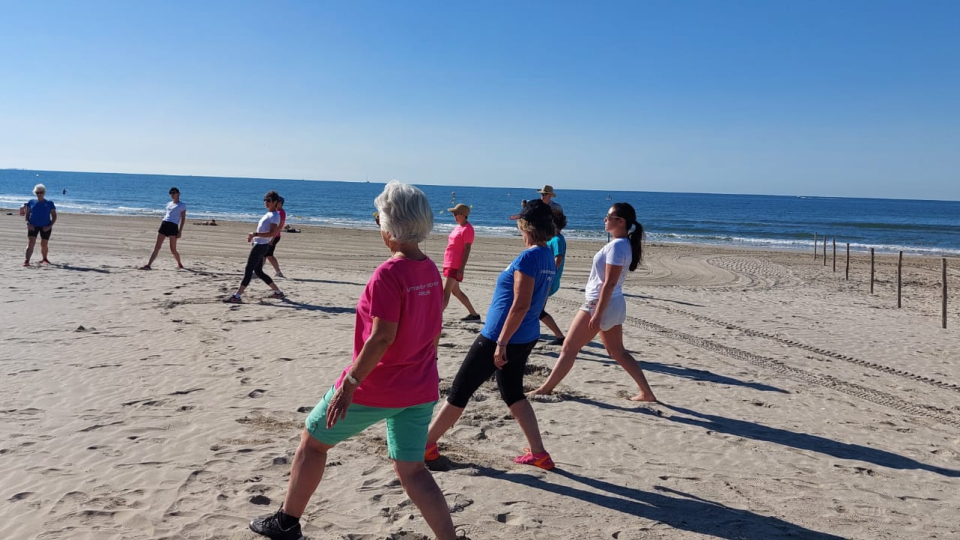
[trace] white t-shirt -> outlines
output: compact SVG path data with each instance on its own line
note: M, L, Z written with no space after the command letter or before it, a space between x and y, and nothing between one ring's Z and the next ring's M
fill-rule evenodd
M629 266L632 260L632 250L630 242L627 238L618 238L608 243L595 255L590 274L585 289L585 296L587 300L595 300L599 299L606 273L606 264L624 267L620 274L617 284L612 293L612 297L623 296L622 288Z
M171 201L167 203L165 210L166 212L163 221L166 221L179 224L181 214L186 212L186 205L182 202L176 202Z
M257 231L259 233L266 233L270 232L271 224L276 224L279 228L280 220L279 212L267 212L260 220L258 224ZM253 244L268 244L272 239L272 237L266 237L258 236L253 238Z

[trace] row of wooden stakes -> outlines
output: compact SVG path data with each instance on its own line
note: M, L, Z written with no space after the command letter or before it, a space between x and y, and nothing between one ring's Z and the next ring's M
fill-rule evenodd
M947 258L942 258L942 295L941 310L942 328L947 328ZM902 279L903 251L899 251L897 270L897 307L902 308ZM870 248L870 293L874 294L875 270L875 248ZM848 241L846 248L845 279L849 281L850 261L850 245ZM827 265L827 238L825 234L822 239L823 266ZM814 233L814 260L818 259L818 250L819 246L818 233ZM837 272L836 247L836 239L833 237L833 271Z

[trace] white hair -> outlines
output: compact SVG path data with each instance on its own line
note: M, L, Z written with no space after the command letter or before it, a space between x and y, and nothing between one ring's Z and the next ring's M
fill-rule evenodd
M34 188L33 189L33 193L35 194L39 191L47 192L45 187L44 184L40 183L42 184L36 184Z
M405 243L419 243L426 239L433 227L433 212L424 192L416 187L393 180L386 185L382 193L375 199L374 203L379 212L381 229L387 232L395 241Z

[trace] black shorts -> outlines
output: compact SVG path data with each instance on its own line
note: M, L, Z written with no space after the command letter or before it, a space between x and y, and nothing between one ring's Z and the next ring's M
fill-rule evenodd
M271 241L264 257L270 257L274 256L275 246L280 242L280 236L275 236Z
M452 384L447 400L450 404L460 408L465 408L470 398L484 382L494 375L503 401L509 406L525 398L523 379L528 358L538 341L522 344L507 344L507 363L503 368L498 370L494 363L494 354L497 346L495 342L480 334L471 347Z
M42 240L47 240L50 238L52 231L52 227L46 231L41 227L34 227L32 231L28 226L28 232L27 230L28 237L35 237L39 235Z
M172 236L176 236L179 232L179 224L167 221L162 221L158 233L168 237Z

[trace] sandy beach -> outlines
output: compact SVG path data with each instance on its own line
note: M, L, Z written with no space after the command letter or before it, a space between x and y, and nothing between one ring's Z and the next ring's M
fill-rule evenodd
M836 273L809 252L782 252L674 245L648 245L644 264L625 281L629 312L623 335L662 403L644 406L625 399L637 390L597 341L586 347L556 395L534 401L545 443L559 467L552 473L512 463L525 441L491 383L486 384L439 446L446 459L433 471L457 523L472 539L942 539L960 536L960 259L951 260L948 330L940 322L940 259L907 258L902 309L896 308L896 256L878 256L876 294L869 294L869 256L855 254L847 282L841 252ZM287 278L277 280L287 299L267 299L268 287L254 280L241 306L222 303L241 279L251 224L187 225L179 246L187 269L178 271L166 245L150 271L141 271L156 238L158 219L61 214L51 240L51 266L21 267L26 238L22 217L0 213L2 339L0 351L0 539L255 539L246 522L280 506L303 420L351 357L355 303L373 269L389 255L377 231L301 227L301 234L285 234L276 252ZM303 521L308 539L430 539L426 524L402 491L387 457L382 424L337 447ZM484 316L496 276L522 248L518 238L478 238L462 288ZM565 330L579 305L592 257L602 243L571 240L561 289L546 307ZM454 299L445 315L439 358L442 391L447 388L481 325L458 321L466 312ZM542 382L560 352L544 338L531 357L527 387ZM424 250L440 262L446 237L433 235Z

